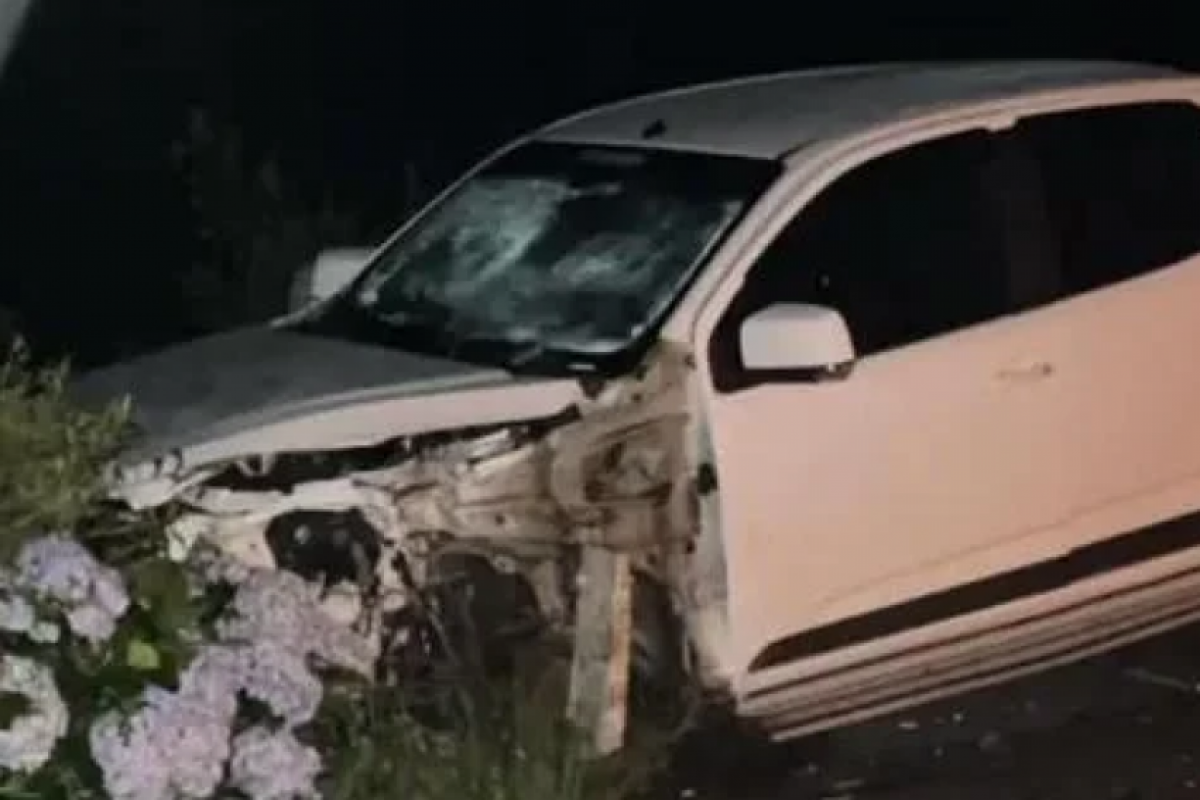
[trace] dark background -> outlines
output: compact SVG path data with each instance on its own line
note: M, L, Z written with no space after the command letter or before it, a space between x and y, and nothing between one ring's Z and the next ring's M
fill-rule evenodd
M676 84L756 72L869 60L1043 56L1127 58L1200 68L1200 31L1184 16L1127 4L1118 16L1047 3L1023 13L958 15L905 3L903 12L865 2L694 5L690 7L611 2L549 5L373 0L39 0L0 87L0 308L42 353L69 353L86 366L241 320L211 311L226 305L229 288L210 291L204 312L191 287L197 272L238 271L248 259L300 260L318 245L384 236L418 201L505 138L590 104ZM220 188L207 190L207 206L222 205L243 232L226 235L256 256L232 256L201 236L213 221L191 203L187 165L171 154L189 135L189 113L203 108L222 143L241 135L246 178L234 168L216 184L242 186L268 158L277 165L292 218L307 226L307 210L330 202L354 219L350 226L312 231L283 247L275 237L261 247L241 241L282 224L256 202L225 202Z

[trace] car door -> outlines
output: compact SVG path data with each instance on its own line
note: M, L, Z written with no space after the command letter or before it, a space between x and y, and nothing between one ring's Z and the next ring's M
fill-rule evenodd
M1023 590L1020 585L978 591L980 581L1045 555L1045 534L1069 514L1075 492L1061 437L1067 412L1053 367L1062 355L1047 349L1039 328L1014 310L1003 196L996 191L998 138L980 131L943 137L868 161L839 178L809 203L763 252L713 330L708 352L708 421L717 467L722 526L728 563L729 614L734 660L753 671L789 668L799 661L836 661L848 647L859 650L987 607ZM761 380L739 367L737 327L748 314L778 300L834 306L847 319L859 358L848 379L818 383Z
M1076 525L1064 534L1075 547L1112 541L1100 568L1129 567L1200 544L1200 525L1165 530L1155 524L1193 513L1200 505L1200 426L1194 421L1200 405L1200 142L1200 109L1188 102L1159 101L1057 112L1024 118L1011 133L1012 140L1038 165L1062 260L1061 302L1048 309L1045 334L1062 354L1059 381L1073 409L1066 429L1070 468L1078 476Z

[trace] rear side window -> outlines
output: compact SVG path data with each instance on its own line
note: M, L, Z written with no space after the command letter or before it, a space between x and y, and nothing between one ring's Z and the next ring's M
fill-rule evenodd
M1062 265L1062 292L1068 295L1094 289L1169 266L1200 252L1200 110L1190 104L1173 102L1119 106L1036 116L1020 122L1014 137L1040 165L1050 221L1055 229Z

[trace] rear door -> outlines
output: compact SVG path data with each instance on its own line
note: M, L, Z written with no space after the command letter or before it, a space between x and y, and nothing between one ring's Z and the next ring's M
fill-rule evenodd
M1048 346L1060 354L1056 378L1070 405L1064 444L1068 449L1065 466L1077 475L1073 511L1077 524L1062 531L1064 549L1108 541L1120 533L1142 535L1113 545L1093 565L1094 570L1126 566L1200 543L1200 525L1165 533L1153 525L1191 513L1200 506L1200 276L1200 109L1189 103L1161 101L1060 112L1024 118L1009 137L1038 166L1063 270L1057 303L1039 312Z

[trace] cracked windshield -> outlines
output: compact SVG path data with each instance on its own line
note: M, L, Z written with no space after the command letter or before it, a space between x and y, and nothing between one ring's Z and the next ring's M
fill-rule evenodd
M755 198L772 170L765 162L716 156L536 143L511 151L468 180L389 247L358 290L357 301L378 319L393 325L435 326L446 335L451 356L461 346L484 340L508 350L507 362L516 367L551 351L570 354L586 363L589 356L606 356L630 346L659 320L726 229Z

